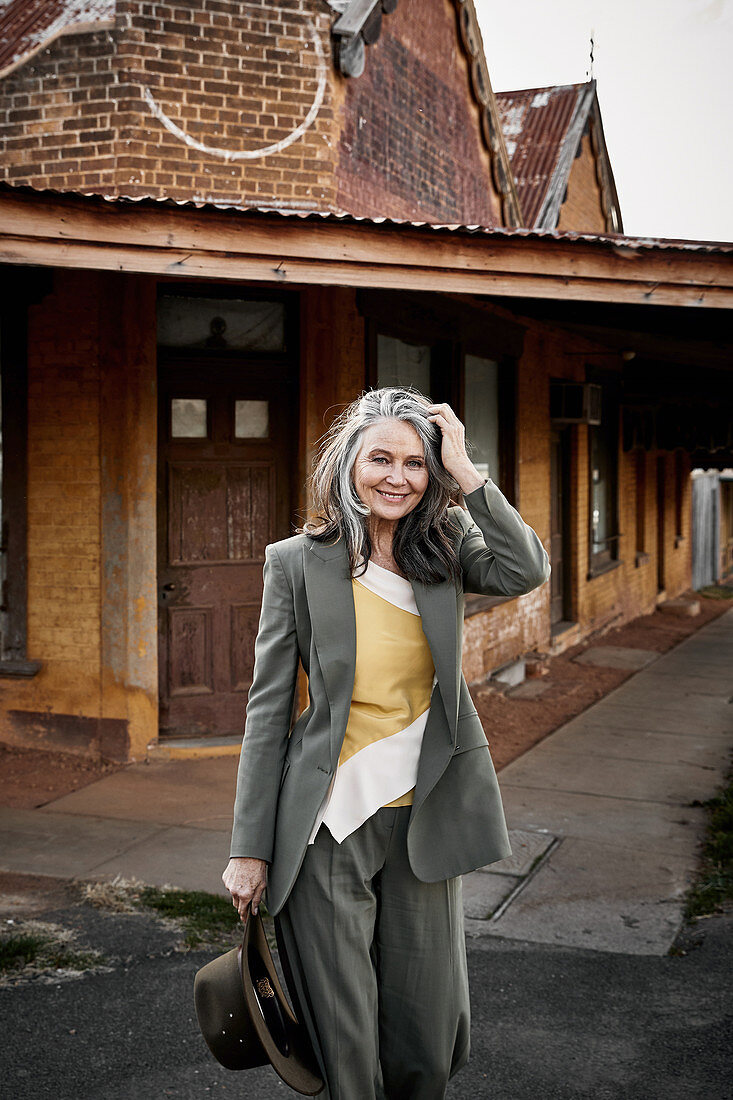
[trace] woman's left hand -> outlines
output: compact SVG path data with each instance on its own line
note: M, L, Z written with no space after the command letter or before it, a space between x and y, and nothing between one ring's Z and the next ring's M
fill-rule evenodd
M467 454L465 440L465 428L449 404L444 403L429 406L428 418L439 427L442 433L441 459L446 470L456 481L464 494L470 493L484 484L484 479L478 472Z

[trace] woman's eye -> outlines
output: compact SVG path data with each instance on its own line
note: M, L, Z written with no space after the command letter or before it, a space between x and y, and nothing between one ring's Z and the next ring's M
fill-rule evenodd
M375 456L372 460L373 462L378 463L386 463L387 459L383 456Z
M411 460L409 465L415 468L419 469L423 468L424 463L419 460Z

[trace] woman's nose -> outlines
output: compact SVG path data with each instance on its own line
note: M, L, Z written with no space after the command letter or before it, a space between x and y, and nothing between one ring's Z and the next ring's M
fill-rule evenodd
M402 485L405 481L405 472L403 467L397 464L391 469L387 477L388 483L396 485Z

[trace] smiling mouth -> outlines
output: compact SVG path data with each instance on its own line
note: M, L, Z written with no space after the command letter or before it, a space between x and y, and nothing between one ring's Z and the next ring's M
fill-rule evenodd
M383 491L377 489L376 491L384 498L389 501L398 502L404 500L408 494L390 494Z

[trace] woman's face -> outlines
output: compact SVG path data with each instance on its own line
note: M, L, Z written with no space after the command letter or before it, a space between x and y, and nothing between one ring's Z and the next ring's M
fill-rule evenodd
M365 429L352 472L353 481L358 496L375 518L395 522L416 508L428 488L428 474L422 441L416 430L408 423L394 419L385 419Z

